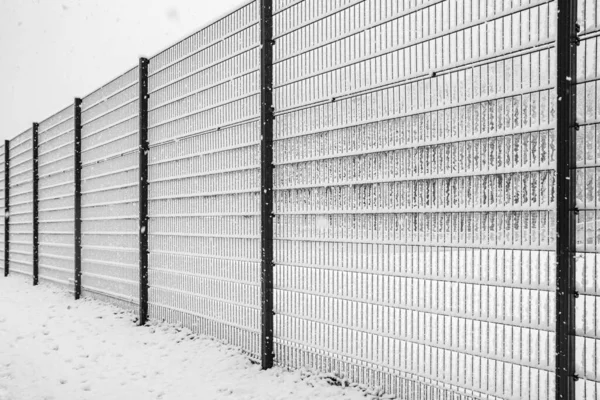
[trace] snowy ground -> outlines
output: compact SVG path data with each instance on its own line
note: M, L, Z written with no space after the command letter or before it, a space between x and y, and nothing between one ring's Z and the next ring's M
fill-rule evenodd
M364 399L363 393L355 389L330 386L324 381L300 372L287 372L277 369L262 371L234 349L205 338L190 338L190 333L165 325L136 328L132 321L133 315L103 303L87 300L76 302L64 292L49 286L32 287L28 280L15 276L0 278L0 400L19 400L164 399L329 399Z

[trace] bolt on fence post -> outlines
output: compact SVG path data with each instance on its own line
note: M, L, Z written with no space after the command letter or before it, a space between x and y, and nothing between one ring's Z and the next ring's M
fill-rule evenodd
M5 213L4 220L4 277L8 276L9 272L9 222L10 218L9 201L9 147L10 141L5 139L4 146L5 146L4 153L4 209Z
M139 183L139 282L139 325L144 325L148 319L148 210L148 155L149 151L148 132L148 68L149 60L145 58L140 58L139 63Z
M557 103L556 113L557 145L557 242L556 299L556 398L566 400L575 398L575 292L575 269L576 233L574 208L576 204L575 199L575 177L574 173L576 144L574 132L576 101L574 81L576 70L576 51L571 39L577 35L575 27L576 11L576 1L558 0L557 5L558 10L557 17L556 67Z
M273 332L273 259L273 125L274 116L273 101L273 21L272 0L261 0L260 4L261 58L261 175L261 365L262 369L272 368L274 361Z
M82 169L81 158L81 108L82 100L76 97L74 100L74 185L74 297L77 301L81 296L81 209L81 173Z
M39 261L38 218L38 182L39 178L38 173L38 141L39 123L33 123L32 128L32 165L33 169L32 178L32 210L33 250L33 285L37 286L39 282Z

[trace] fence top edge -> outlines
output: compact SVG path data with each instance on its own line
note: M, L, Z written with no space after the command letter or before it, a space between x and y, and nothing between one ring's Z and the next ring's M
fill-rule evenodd
M162 49L156 53L149 56L148 59L151 60L180 44L186 40L199 33L209 28L223 20L231 15L232 15L254 3L261 0L244 0L241 4L234 9L229 11L224 12L209 20L204 26L199 29L196 29L192 32L186 35L172 45L166 48Z
M41 135L47 132L68 121L73 118L73 111L72 113L73 104L70 105L51 115L39 123L39 134ZM65 118L53 120L53 119L57 118L63 114L70 112Z
M136 62L136 65L128 69L114 78L100 86L84 96L80 96L76 97L79 98L83 101L84 101L90 97L103 89L129 73L133 71L138 69L138 65Z

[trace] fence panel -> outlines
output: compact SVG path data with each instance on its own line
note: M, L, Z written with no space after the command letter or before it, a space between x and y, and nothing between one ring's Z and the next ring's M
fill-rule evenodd
M138 69L134 68L88 96L82 99L82 140L81 144L82 170L81 176L82 248L82 294L101 297L131 308L138 303L138 177Z
M45 280L62 285L71 285L74 273L74 142L73 106L69 106L40 123L39 128L38 148L39 204L39 277L41 281Z
M4 204L5 202L5 162L4 164L5 156L5 146L3 141L0 145L0 208L0 214L5 214ZM4 268L4 255L5 233L5 229L6 215L3 215L0 219L0 244L1 242L0 258L2 267L2 271ZM4 275L4 272L0 272L0 274Z
M425 0L406 2L386 0L278 1L275 19L275 204L275 342L277 363L293 367L306 366L341 373L353 380L410 398L436 398L441 390L453 398L547 399L554 397L556 239L555 234L555 76L556 4L552 1Z
M576 205L579 210L577 221L576 289L580 294L576 301L576 373L581 379L576 382L576 399L600 399L600 236L600 111L600 6L596 0L578 0L578 23L581 28L580 32L581 42L577 49L576 104L576 120L580 127L576 134Z
M225 340L240 347L256 359L259 354L260 313L260 111L259 2L253 1L149 60L149 100L148 135L151 147L149 158L149 316L181 324L196 331Z
M9 156L9 202L10 206L9 233L9 265L10 271L33 276L33 201L32 134L32 129L30 128L11 140L9 144L10 151Z
M274 338L276 363L286 367L309 367L338 374L403 398L504 399L546 399L555 397L557 113L556 0L274 0ZM238 345L254 359L260 358L261 306L261 123L260 0L254 0L150 59L148 88L149 188L149 315ZM82 99L82 293L133 308L139 301L139 75L136 67ZM577 45L576 100L576 324L575 329L576 399L600 399L600 240L598 219L600 195L600 8L597 0L577 0L580 41ZM39 124L39 275L44 280L70 285L74 271L74 108L68 107ZM8 236L11 272L33 275L33 129L29 129L10 141L10 232Z

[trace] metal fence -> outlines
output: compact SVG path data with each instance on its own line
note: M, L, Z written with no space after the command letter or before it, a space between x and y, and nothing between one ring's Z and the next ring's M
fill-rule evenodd
M4 257L9 263L9 271L33 276L33 184L33 163L32 140L33 128L30 128L11 140L9 146L9 163L8 167L9 187L9 200L10 208L8 212L9 233L8 237L9 251Z
M260 123L260 76L259 3L255 0L230 15L149 59L148 83L149 195L149 313L152 317L182 322L198 331L226 340L242 348L255 358L259 358L260 316Z
M74 127L72 107L68 107L39 124L38 136L38 169L39 183L38 190L39 212L38 216L39 258L39 278L64 286L70 287L73 279L74 263L74 172L73 135Z
M5 268L73 287L77 299L80 293L140 309L140 324L148 317L176 323L236 345L264 366L311 367L409 399L600 399L598 299L598 163L600 6L596 0L486 0L255 0L153 57L9 142L8 239Z
M600 201L600 172L599 168L600 146L600 66L599 60L600 18L600 7L597 1L589 0L579 0L577 21L580 26L579 36L581 41L578 47L576 74L575 80L577 130L575 134L576 150L576 206L578 210L576 229L576 289L579 295L576 301L576 374L583 379L576 382L576 399L600 399L600 301L600 253L600 226L598 222L598 213Z
M125 305L137 304L138 294L138 167L138 72L136 67L81 100L81 292Z
M404 387L404 379L423 380L423 385L446 384L454 390L500 397L546 399L554 396L554 368L555 236L549 233L555 223L555 114L550 100L556 80L551 67L556 57L553 47L555 2L497 2L496 7L477 7L479 2L450 1L442 2L340 2L327 8L308 2L278 9L276 14L275 107L275 211L276 354L280 363L298 366L308 362L320 368L335 368L357 380L380 386Z

